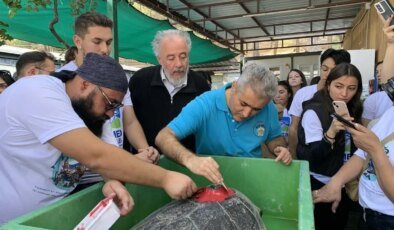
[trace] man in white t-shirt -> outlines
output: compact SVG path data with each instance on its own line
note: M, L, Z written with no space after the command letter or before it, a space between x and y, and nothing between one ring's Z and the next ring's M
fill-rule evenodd
M111 46L113 38L112 33L112 21L104 15L93 12L86 12L77 18L74 25L75 34L73 40L78 50L74 61L71 61L56 71L68 70L73 72L81 65L86 54L90 52L96 53L102 55L108 56L111 51ZM116 109L113 117L104 123L101 139L110 144L123 148L123 143L124 131L128 139L135 149L140 150L136 156L143 160L152 163L157 163L159 156L158 151L154 148L149 146L146 140L145 135L138 120L135 116L129 90L128 90L122 102L124 107ZM96 183L102 181L102 177L96 173L87 171L82 178L81 182L74 192L78 191Z
M362 121L363 125L367 127L372 120L374 120L378 119L382 116L385 111L392 107L392 102L388 96L386 92L379 91L374 93L366 98L363 104L363 108ZM379 85L379 87L382 83L381 73L382 71L383 62L379 62L376 67L376 73Z
M141 161L122 149L106 143L97 138L102 131L102 124L113 115L114 109L122 106L121 102L128 87L127 79L121 66L112 58L92 53L88 53L76 74L53 74L56 76L40 75L21 79L6 90L0 97L0 182L0 224L24 214L62 199L75 188L84 172L86 166L104 176L108 181L104 187L103 192L105 196L118 196L119 204L122 214L127 214L133 206L133 201L129 193L119 181L142 184L164 188L172 198L183 199L191 195L196 189L194 182L188 177L182 174L163 169L155 165Z
M347 63L351 63L350 54L345 50L336 50L330 48L323 52L320 58L321 69L319 83L316 85L311 85L306 87L300 88L294 96L289 112L291 116L291 123L289 129L289 149L294 159L296 158L296 149L298 141L297 132L298 126L303 109L302 107L302 103L307 100L311 99L316 92L324 87L327 78L331 70L338 64L343 62Z
M362 116L363 124L364 126L368 126L368 125L372 120L379 119L388 109L392 107L392 102L385 91L379 91L371 95L366 98L363 104L363 112Z

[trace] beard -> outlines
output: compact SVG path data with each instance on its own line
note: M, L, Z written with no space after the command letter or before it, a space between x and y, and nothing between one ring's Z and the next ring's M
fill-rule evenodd
M72 100L72 106L74 110L78 115L84 122L88 129L92 132L98 137L101 137L103 129L103 125L105 121L109 119L109 117L104 114L105 115L99 116L92 113L91 109L93 105L93 99L94 93L92 92L86 99L82 98L74 100Z
M181 68L174 71L176 73L184 73L182 74L184 75L179 78L174 77L173 75L169 73L166 69L163 68L165 75L168 81L176 88L182 85L182 84L186 82L184 82L187 76L189 70L189 66L188 65L186 69Z

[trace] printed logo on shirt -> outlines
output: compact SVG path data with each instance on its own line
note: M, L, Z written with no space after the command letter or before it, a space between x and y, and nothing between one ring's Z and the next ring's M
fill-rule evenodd
M120 117L121 119L120 113L120 109L118 108L114 110L114 114L110 121L111 123L111 128L113 129L117 129L121 128L121 122Z
M121 111L119 108L114 111L114 115L111 119L110 121L111 123L111 127L113 134L117 141L119 147L123 147L123 132L121 122Z
M254 134L259 137L260 137L264 136L265 132L265 127L263 123L257 123L255 127L254 128Z
M284 137L288 137L288 132L290 124L291 118L287 116L283 116L281 120L280 118L280 123L282 135Z
M363 175L367 180L372 181L377 181L376 171L375 170L374 165L372 160L370 160L368 164L368 165L367 169L363 172ZM387 156L389 153L389 149L388 144L390 144L390 142L384 146L384 151L386 154Z
M72 158L69 157L62 154L56 162L51 168L52 168L52 180L55 186L61 189L70 190L75 188L79 182L86 168L82 165Z

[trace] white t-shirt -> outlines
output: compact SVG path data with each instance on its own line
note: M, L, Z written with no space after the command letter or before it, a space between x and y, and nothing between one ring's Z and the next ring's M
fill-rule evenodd
M294 97L291 105L289 110L289 114L300 118L303 110L302 105L303 102L312 98L313 96L317 91L317 85L315 84L316 85L307 86L302 88L297 91Z
M305 135L305 143L308 144L313 142L320 141L323 139L323 130L321 122L317 115L315 111L311 110L306 110L301 121L301 124L304 129ZM314 178L323 183L326 184L330 181L331 177L313 172L311 171L310 173Z
M0 95L0 179L1 183L0 190L0 224L36 209L50 204L61 199L74 189L84 171L83 167L73 159L65 155L47 142L53 138L66 132L79 128L86 127L84 123L74 111L69 98L65 90L65 84L55 77L42 75L20 79Z
M321 122L317 115L315 111L311 110L306 110L308 111L305 111L304 115L301 121L302 127L304 128L305 136L305 144L308 144L314 142L319 141L323 139L323 130Z
M389 97L388 96L386 92L382 91L374 93L366 98L363 104L364 109L363 111L362 118L370 120L373 120L379 118L383 115L385 111L392 107L393 103Z
M394 216L394 203L385 195L378 182L374 166L370 160L368 167L362 174L359 184L359 202L362 207L367 208L392 216ZM381 141L393 132L394 132L394 106L386 111L375 125L370 129L378 136ZM394 139L385 144L384 149L392 166L394 164ZM358 156L366 160L367 153L360 149L359 149L354 153Z
M73 71L77 70L78 67L76 63L74 62L76 61L71 61L69 62L63 66L56 70L56 72L61 72L59 71L66 70Z

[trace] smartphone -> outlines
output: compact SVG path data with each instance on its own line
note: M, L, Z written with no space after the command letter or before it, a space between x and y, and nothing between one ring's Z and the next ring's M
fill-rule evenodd
M393 13L394 15L394 9L392 5L390 4L389 0L383 0L374 4L375 7L378 13L382 15L385 20L387 20ZM391 25L393 25L394 24L394 20L392 20L390 24Z
M339 121L345 125L354 129L356 129L355 125L351 122L347 120L341 116L336 113L332 113L334 114L331 114L331 117L335 118Z
M333 101L332 104L334 108L336 114L343 116L350 116L350 114L347 107L346 103L343 101Z

